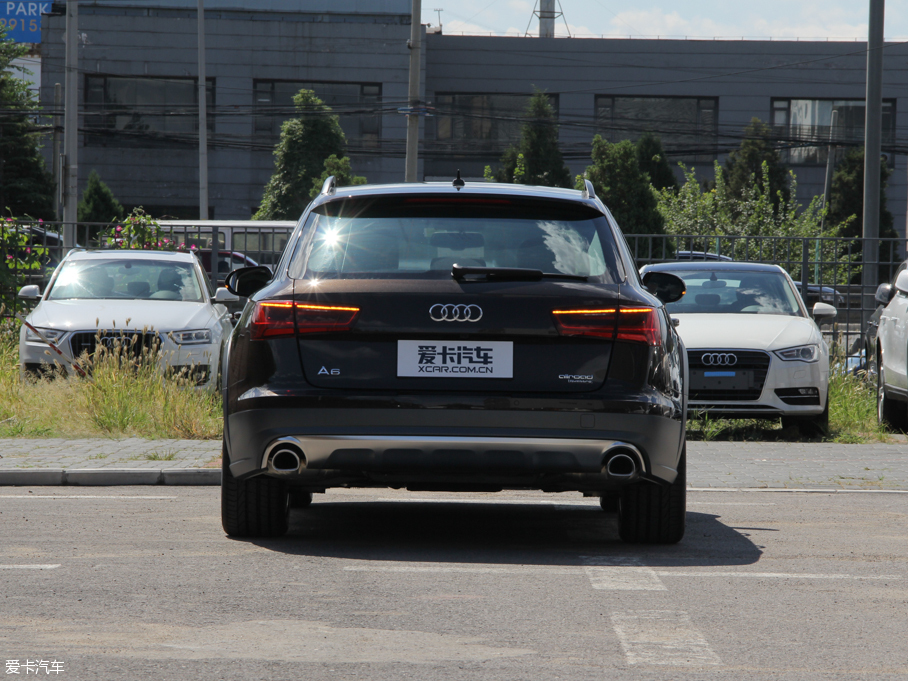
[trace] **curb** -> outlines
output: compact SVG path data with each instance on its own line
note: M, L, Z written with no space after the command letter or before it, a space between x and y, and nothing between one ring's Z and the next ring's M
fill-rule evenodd
M221 485L221 470L200 468L134 469L98 468L96 469L34 469L0 470L0 486L52 486L56 485L89 486L167 485Z

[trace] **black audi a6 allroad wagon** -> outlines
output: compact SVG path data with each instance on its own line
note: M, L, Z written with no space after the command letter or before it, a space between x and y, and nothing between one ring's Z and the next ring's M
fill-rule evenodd
M263 266L237 270L227 277L228 289L249 299L232 335L222 373L225 410L222 497L222 525L231 536L276 536L287 532L289 507L307 505L315 493L338 487L382 487L445 491L538 490L600 496L603 509L618 511L620 537L629 542L674 543L683 537L685 517L686 362L684 348L663 305L683 296L683 281L667 273L654 273L641 281L620 229L588 181L584 191L463 181L337 188L332 177L304 213L273 273Z

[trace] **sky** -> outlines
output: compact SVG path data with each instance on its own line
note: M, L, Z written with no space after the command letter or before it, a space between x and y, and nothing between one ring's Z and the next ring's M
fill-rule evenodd
M728 0L674 0L670 2L654 2L642 0L632 3L616 0L559 0L563 18L556 19L556 36L587 36L699 38L756 39L827 39L866 40L869 9L869 1L839 0L750 0L740 5ZM422 0L423 23L438 24L437 8L443 8L441 19L444 33L522 35L527 32L538 36L538 20L532 15L537 3L532 0L459 0L453 3L442 0ZM885 40L908 40L908 4L889 0L885 25Z

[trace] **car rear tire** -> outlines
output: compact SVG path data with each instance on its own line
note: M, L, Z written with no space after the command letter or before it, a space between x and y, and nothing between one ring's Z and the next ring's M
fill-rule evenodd
M299 508L306 508L310 506L313 500L313 493L306 490L294 488L291 487L289 491L290 497L290 508L298 509Z
M681 540L685 531L686 507L686 443L678 464L678 473L674 482L669 485L664 485L646 481L629 486L623 492L619 500L618 511L619 534L622 540L629 543L658 544L674 544Z
M618 511L620 493L616 492L603 492L600 496L600 506L602 510L608 513L614 513Z
M879 365L877 373L877 389L878 423L881 425L886 425L895 430L903 432L908 430L908 406L903 402L898 402L887 396L885 388L885 379L883 366Z
M288 528L290 495L285 482L262 475L239 481L230 473L226 447L222 451L222 475L221 492L223 529L231 537L276 537L284 535Z

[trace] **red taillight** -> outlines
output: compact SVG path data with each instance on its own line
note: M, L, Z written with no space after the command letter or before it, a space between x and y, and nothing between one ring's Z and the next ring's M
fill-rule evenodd
M616 339L628 341L645 343L651 346L658 346L661 341L661 331L657 311L653 308L621 308Z
M286 336L291 336L295 334L295 330L293 310L293 303L289 301L265 301L257 303L252 314L252 319L250 327L252 340L256 340Z
M359 311L358 307L330 306L296 303L296 315L298 334L345 331L350 330Z
M290 301L266 301L257 303L253 313L250 327L252 340L291 336L304 333L312 333L346 331L350 329L359 311L357 307L334 306L294 303Z
M560 334L566 336L589 336L613 339L615 335L615 330L617 319L617 308L612 308L602 309L556 310L552 312L557 327Z
M554 310L553 315L559 334L566 336L585 336L644 343L655 346L661 342L661 334L657 310L648 308L618 308L563 310Z

